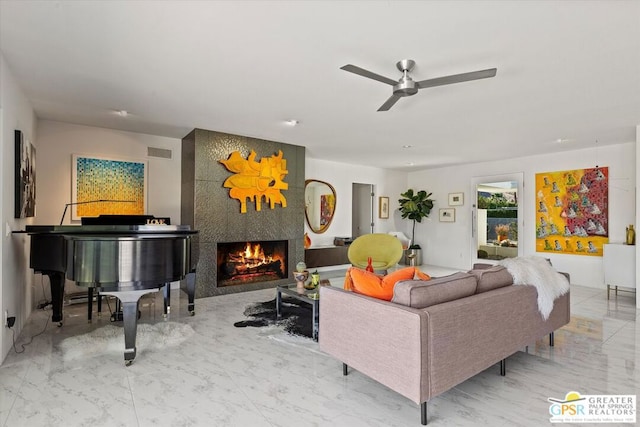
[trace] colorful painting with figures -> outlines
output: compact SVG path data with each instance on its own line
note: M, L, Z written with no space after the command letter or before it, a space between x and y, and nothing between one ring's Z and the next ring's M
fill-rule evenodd
M608 243L608 182L609 178L608 167L596 167L594 168L536 174L536 252L552 252L577 255L602 256L603 244Z
M320 226L328 225L331 221L331 217L335 209L335 196L332 194L324 194L320 196Z

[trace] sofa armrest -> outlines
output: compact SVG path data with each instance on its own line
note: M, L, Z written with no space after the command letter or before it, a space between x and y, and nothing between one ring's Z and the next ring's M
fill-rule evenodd
M427 379L425 352L427 347L427 329L428 315L422 310L402 306L333 287L321 287L320 294L319 345L321 350L413 401L419 403L426 401L430 397L424 395L423 390L428 389L422 385Z

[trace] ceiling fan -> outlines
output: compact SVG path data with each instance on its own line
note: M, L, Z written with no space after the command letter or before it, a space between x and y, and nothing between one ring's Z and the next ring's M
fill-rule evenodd
M348 64L340 68L341 69L358 75L382 82L393 86L393 95L376 111L387 111L402 97L410 96L416 94L420 89L463 82L480 79L494 77L498 69L494 68L446 76L419 81L414 81L409 74L415 65L415 61L408 59L397 62L396 66L403 74L401 78L397 81L380 75L354 65Z

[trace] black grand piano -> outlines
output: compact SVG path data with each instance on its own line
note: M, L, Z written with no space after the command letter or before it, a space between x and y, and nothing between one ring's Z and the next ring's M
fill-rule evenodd
M102 295L111 295L117 297L121 303L125 343L124 360L128 366L136 357L136 338L138 311L138 301L143 295L165 287L165 312L171 282L180 281L188 296L188 311L194 316L195 275L198 258L198 232L185 225L168 225L165 220L146 215L103 215L99 217L83 220L82 226L60 225L41 225L27 226L25 231L31 238L30 266L34 271L48 276L50 280L52 305L52 320L62 326L65 276L79 286L97 290Z

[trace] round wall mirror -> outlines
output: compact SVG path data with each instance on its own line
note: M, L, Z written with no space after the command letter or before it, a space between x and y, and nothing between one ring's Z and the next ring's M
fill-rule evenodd
M335 212L336 204L336 192L333 186L325 182L317 180L310 179L305 181L305 216L308 225L313 232L318 234L323 233L327 230L331 223Z

